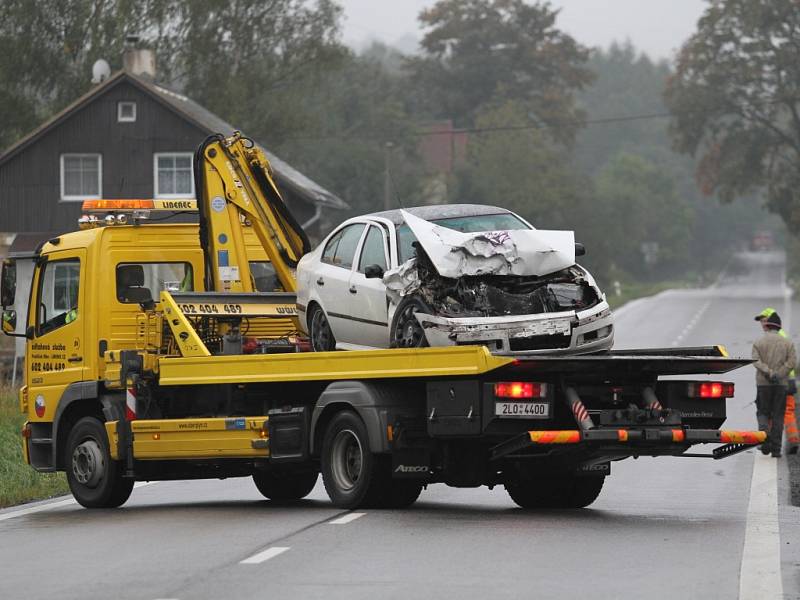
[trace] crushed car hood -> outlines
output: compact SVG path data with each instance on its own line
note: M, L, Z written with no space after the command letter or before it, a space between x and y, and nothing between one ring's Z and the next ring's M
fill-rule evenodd
M451 278L466 276L493 275L543 276L559 271L575 264L574 232L549 230L507 230L471 233L462 233L430 222L415 216L406 211L401 211L405 221L429 257L440 276Z

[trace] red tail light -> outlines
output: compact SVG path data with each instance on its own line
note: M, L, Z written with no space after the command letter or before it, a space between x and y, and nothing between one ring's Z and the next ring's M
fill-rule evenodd
M494 384L494 392L496 397L504 398L519 399L544 398L547 396L547 383L525 382L500 382Z
M689 384L689 396L695 398L710 399L729 398L734 396L734 384L729 382L694 382Z

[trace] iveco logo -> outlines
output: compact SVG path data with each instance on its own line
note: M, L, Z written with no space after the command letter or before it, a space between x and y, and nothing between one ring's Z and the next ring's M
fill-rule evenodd
M409 466L403 465L399 465L394 472L397 473L426 473L430 470L428 466L421 465L417 466L413 465Z

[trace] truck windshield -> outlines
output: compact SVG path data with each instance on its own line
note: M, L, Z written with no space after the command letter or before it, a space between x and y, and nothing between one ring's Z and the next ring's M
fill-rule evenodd
M468 233L503 230L517 230L530 229L530 227L515 215L507 213L490 214L454 217L430 220L430 222L461 232ZM399 258L399 262L402 263L414 256L414 250L412 244L416 239L410 229L405 223L396 227Z

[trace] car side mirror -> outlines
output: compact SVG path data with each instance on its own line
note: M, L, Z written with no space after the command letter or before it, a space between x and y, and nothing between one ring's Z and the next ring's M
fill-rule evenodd
M382 267L376 264L372 264L365 267L364 272L366 278L382 278L384 274L384 271Z
M586 254L586 250L585 246L581 243L576 242L575 245L575 255L578 256L583 256Z
M16 332L17 322L17 318L16 311L11 309L3 309L2 314L2 329L5 334L12 334Z

